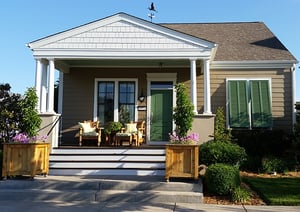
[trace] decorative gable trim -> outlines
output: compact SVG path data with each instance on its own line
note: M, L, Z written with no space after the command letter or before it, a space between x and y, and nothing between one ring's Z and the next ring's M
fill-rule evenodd
M114 57L127 58L146 56L144 57L164 56L173 58L177 56L179 57L209 57L211 54L211 50L217 45L208 41L198 38L155 24L149 22L120 12L119 14L84 25L29 43L28 47L32 49L35 57L39 57L52 56L58 58L79 58L83 57L88 58L107 58Z

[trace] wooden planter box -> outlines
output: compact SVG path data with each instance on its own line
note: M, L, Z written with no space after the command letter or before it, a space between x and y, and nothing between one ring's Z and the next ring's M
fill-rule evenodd
M196 181L198 178L198 158L199 146L197 145L191 145L171 144L167 144L166 147L166 168L165 177L168 183L170 177L191 178L195 179Z
M32 143L28 144L12 143L8 143L3 145L3 160L2 173L2 177L7 178L7 176L28 175L34 178L35 175L40 174L48 175L49 171L49 153L50 143Z

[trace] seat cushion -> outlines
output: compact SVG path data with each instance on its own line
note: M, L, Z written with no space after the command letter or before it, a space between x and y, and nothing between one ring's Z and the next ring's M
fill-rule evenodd
M132 135L132 133L116 133L116 136L119 137L128 137Z
M98 133L96 132L87 132L89 133L84 133L81 135L86 136L98 136Z
M125 133L136 133L137 131L137 124L135 123L130 123L126 124L126 129Z
M87 122L85 123L80 122L78 123L79 125L83 130L83 135L96 136L98 135L98 132L97 134L96 129L95 127L91 127L90 123Z

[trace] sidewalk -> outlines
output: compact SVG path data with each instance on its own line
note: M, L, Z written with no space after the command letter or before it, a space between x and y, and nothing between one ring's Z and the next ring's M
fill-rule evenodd
M192 204L182 203L178 204L162 203L141 204L137 203L126 203L122 202L118 203L98 202L35 202L22 201L20 202L8 201L0 201L0 211L6 212L29 211L57 212L103 212L141 212L139 211L146 212L192 212L196 211L205 212L221 212L226 211L241 212L245 211L250 212L281 212L285 211L290 212L300 212L300 206L238 206L234 205L230 206L226 205L198 204Z
M81 197L85 197L85 192L90 193L89 189L94 189L94 182L98 182L99 177L94 177L58 176L48 176L47 178L41 177L36 177L35 181L21 180L14 180L0 181L0 193L2 197L0 200L0 212L31 211L56 212L64 211L65 212L92 212L96 211L115 212L133 212L137 211L152 212L169 211L167 212L177 211L175 212L196 211L204 212L207 211L211 212L226 211L240 211L277 212L281 212L285 211L292 212L300 211L300 206L256 206L226 205L222 205L195 203L159 202L150 202L146 201L140 202L125 202L119 201L115 202L107 201L96 201L89 199L79 199L83 201L75 201L78 199L72 198L72 194L75 198L77 192ZM66 184L67 181L75 183L77 190L69 191L60 196L55 194L55 189L67 189L68 184ZM129 177L123 176L122 178L115 176L100 177L100 178L115 179L126 183L130 179L134 181L139 181L140 177L128 176ZM149 180L158 181L157 177L150 177ZM89 190L80 190L81 186ZM52 196L57 197L52 199L45 198ZM130 194L131 190L126 192ZM49 187L44 183L48 183Z

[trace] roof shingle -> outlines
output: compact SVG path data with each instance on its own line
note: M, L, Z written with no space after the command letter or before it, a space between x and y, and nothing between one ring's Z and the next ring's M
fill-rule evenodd
M251 61L260 60L264 61L269 60L287 60L296 61L296 59L272 32L267 27L263 22L238 22L236 23L207 23L173 24L159 24L165 27L181 32L203 39L210 41L219 45L218 46L214 60L215 61Z

